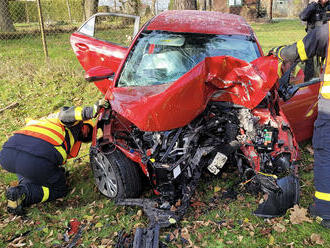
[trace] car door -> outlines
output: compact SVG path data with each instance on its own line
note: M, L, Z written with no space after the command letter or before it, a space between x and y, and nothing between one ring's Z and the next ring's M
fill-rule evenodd
M139 22L140 18L137 16L114 13L99 13L94 15L88 20L75 32L71 35L70 40L71 45L80 63L86 72L89 70L98 66L107 67L116 73L119 66L124 58L133 37L137 34L139 27ZM104 95L111 82L108 78L94 83Z

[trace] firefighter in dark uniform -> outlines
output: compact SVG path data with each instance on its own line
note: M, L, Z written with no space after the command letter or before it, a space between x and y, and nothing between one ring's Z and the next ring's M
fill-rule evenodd
M311 215L321 217L322 219L321 225L330 229L330 69L329 28L329 23L327 23L315 28L311 31L301 40L291 45L278 47L270 51L270 53L275 55L281 60L285 62L304 61L314 56L320 56L323 60L322 65L321 83L319 92L318 107L318 117L314 124L313 144L314 152L314 183L316 191L314 197L314 204L311 205L309 209Z
M327 20L326 16L329 3L328 0L320 0L316 1L313 1L307 5L307 6L299 15L300 20L307 22L306 31L307 32L311 31L313 29L318 26L320 26L326 22Z
M307 6L299 15L300 20L304 21L307 23L306 27L306 31L307 33L313 30L314 28L326 23L330 14L329 9L330 11L330 3L326 0L317 0L319 1L314 1L308 4ZM317 57L312 57L307 60L306 59L304 72L305 76L305 81L307 81L316 76L316 74L320 66L319 61Z
M58 113L53 114L44 119L36 120L30 120L25 127L15 132L3 146L0 152L0 164L5 170L17 174L19 181L19 186L8 188L6 192L7 204L7 208L8 212L19 215L24 214L24 208L36 203L50 201L63 197L67 194L68 190L66 182L65 170L61 165L65 164L66 160L77 156L82 142L88 142L92 141L93 125L92 119L96 114L103 103L102 100L92 107L65 107Z

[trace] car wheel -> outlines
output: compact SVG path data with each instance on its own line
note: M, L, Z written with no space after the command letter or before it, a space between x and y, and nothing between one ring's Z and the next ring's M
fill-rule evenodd
M141 183L141 179L138 166L132 161L125 156L120 150L116 149L115 150L107 149L105 150L102 146L103 150L99 149L91 148L90 159L96 185L99 191L104 195L109 198L115 199L128 198L135 198L140 196L142 189Z

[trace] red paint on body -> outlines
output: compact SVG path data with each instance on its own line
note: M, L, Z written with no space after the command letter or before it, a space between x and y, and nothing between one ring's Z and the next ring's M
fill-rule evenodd
M258 105L272 87L277 81L277 60L272 57L262 57L250 63L228 56L208 57L181 77L176 82L161 85L134 87L113 88L110 93L112 100L107 93L106 97L110 100L113 110L134 124L140 129L146 131L164 131L184 126L191 122L197 115L204 111L207 104L210 100L215 101L228 101L252 109Z

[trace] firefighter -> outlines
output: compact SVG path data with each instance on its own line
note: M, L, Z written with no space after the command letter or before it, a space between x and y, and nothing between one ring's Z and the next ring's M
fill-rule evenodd
M307 6L299 15L299 17L301 20L306 22L306 29L305 29L307 33L314 29L314 28L319 26L327 22L330 8L330 4L328 0L315 0L310 3ZM320 66L319 61L317 57L312 57L307 60L306 59L304 72L305 76L305 81L309 80L317 74L314 73L318 71Z
M330 229L330 143L330 63L329 36L329 22L313 29L302 39L291 45L278 47L271 50L270 53L276 56L285 63L287 62L304 61L314 56L318 56L322 58L321 81L318 102L318 117L314 124L313 142L314 154L314 183L315 187L314 202L309 208L310 214L315 217L317 216L322 218L321 225Z
M6 192L7 204L7 211L18 216L24 214L24 208L36 203L50 201L63 197L67 194L68 190L64 168L61 166L69 159L77 156L82 142L90 142L92 138L94 124L92 120L103 105L105 101L101 100L96 103L93 107L65 107L59 112L38 120L31 120L27 122L26 126L14 133L3 146L0 152L0 165L6 170L17 175L19 182L18 186L14 187L9 187Z
M307 25L306 26L306 32L310 31L316 27L326 23L328 18L327 17L327 13L330 9L330 3L326 0L315 0L310 2L307 6L299 15L300 20L305 21Z

